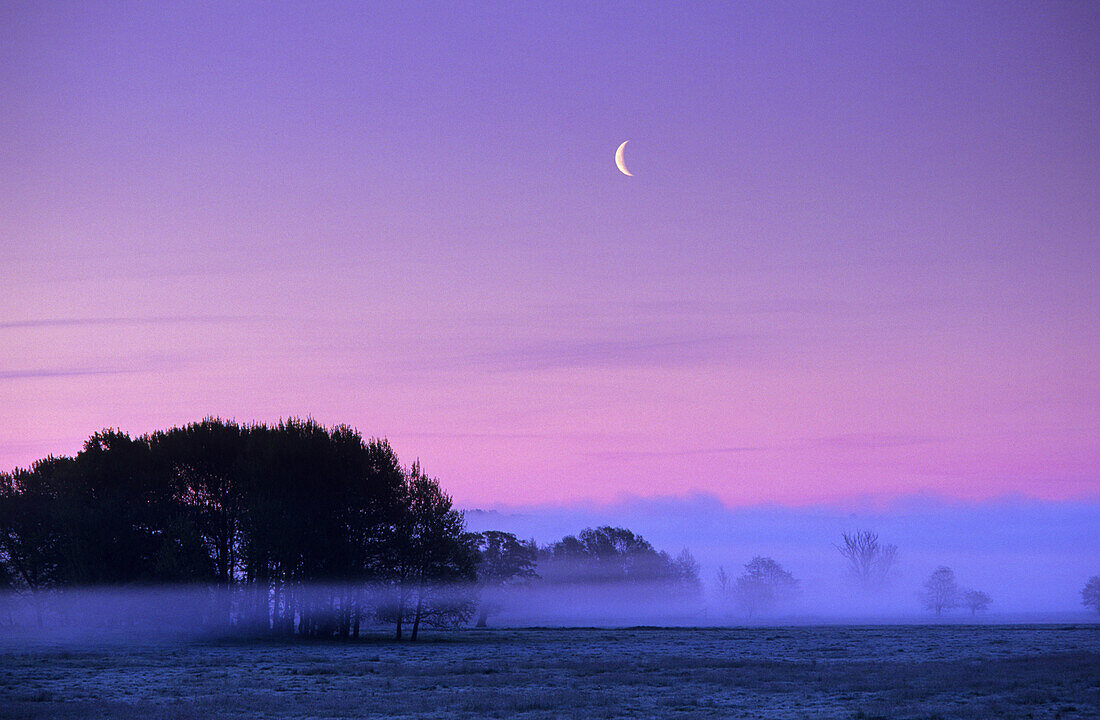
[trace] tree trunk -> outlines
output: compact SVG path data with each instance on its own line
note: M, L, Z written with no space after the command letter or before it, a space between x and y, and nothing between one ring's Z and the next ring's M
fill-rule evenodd
M413 626L410 638L411 642L417 639L419 627L422 615L422 605L423 601L422 594L418 592Z
M340 611L338 618L338 633L341 638L344 639L348 638L350 633L350 613L346 606L343 606Z

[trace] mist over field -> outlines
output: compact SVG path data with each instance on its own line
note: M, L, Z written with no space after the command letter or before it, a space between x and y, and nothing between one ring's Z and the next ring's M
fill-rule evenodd
M489 627L562 626L716 626L845 623L1095 622L1100 617L1080 605L1084 580L1096 574L1100 548L1100 504L1011 500L974 505L928 499L909 499L882 506L855 509L762 507L729 508L707 495L677 499L631 499L609 506L466 510L469 531L504 530L546 546L584 527L606 525L628 527L672 556L688 548L699 562L700 592L677 592L660 582L609 583L585 580L584 567L558 563L537 581L515 587L481 588L458 584L451 589L457 599L473 597L490 606ZM8 594L0 598L0 620L5 624L4 643L162 642L247 635L259 629L237 620L230 627L224 617L265 602L243 590L194 585L171 587L68 589L29 596ZM799 581L798 593L769 612L748 616L718 596L715 580L719 566L734 577L755 556L773 557ZM899 560L890 581L877 592L863 594L853 582L834 543L855 528L873 528L883 540L898 545ZM921 606L917 593L932 571L943 564L954 569L960 587L980 589L993 598L989 609L973 615L960 607L938 618ZM354 596L365 605L382 603L386 591L364 584L304 585L293 590L300 607L323 606L333 598ZM387 624L364 620L365 634L388 635Z
M601 506L540 506L466 510L465 517L470 530L500 529L545 545L588 526L609 525L628 527L672 555L687 547L700 563L705 623L745 623L747 618L716 605L713 582L719 566L735 577L754 556L772 556L800 581L800 594L770 617L752 621L918 621L932 619L916 597L921 585L938 566L951 566L961 587L983 590L993 599L989 609L973 618L978 621L1091 620L1098 617L1082 606L1080 591L1086 579L1100 572L1100 502L1053 502L1018 500L966 503L919 497L849 508L818 506L797 508L774 506L731 508L706 494L679 498L636 498ZM881 591L867 597L855 590L836 546L843 532L871 528L886 542L898 545L899 560L891 579ZM946 620L972 620L970 612L961 608L942 617Z

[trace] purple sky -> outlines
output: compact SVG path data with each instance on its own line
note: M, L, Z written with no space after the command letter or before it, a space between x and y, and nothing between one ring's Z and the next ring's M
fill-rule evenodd
M462 504L533 503L706 492L729 504L817 502L931 493L972 500L1012 495L1068 499L1100 496L1100 7L1095 3L963 3L578 5L477 2L467 5L198 4L3 4L0 21L0 470L77 449L84 437L105 425L138 433L214 415L246 421L305 415L389 437L404 460L421 459ZM624 139L633 179L616 172L612 153Z

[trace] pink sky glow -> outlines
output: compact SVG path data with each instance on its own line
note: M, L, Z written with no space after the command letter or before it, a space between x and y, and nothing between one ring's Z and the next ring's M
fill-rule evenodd
M389 438L404 461L419 458L461 504L507 505L709 493L729 504L793 504L926 494L976 501L1008 495L1060 500L1100 496L1100 13L1094 3L997 4L541 6L509 3L385 10L356 5L6 5L0 17L0 471L78 449L85 436L108 425L137 434L214 415L245 422L307 416ZM624 139L632 178L618 173L611 156Z

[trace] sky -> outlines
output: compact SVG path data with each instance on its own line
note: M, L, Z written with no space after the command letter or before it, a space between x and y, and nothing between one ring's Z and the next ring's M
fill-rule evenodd
M705 494L729 506L795 506L923 496L978 503L1007 497L1079 502L1100 497L1100 10L1096 3L391 3L4 3L0 17L0 471L76 450L91 432L113 426L138 434L212 415L247 422L306 416L388 438L404 460L418 458L464 506L495 507ZM612 155L624 140L631 178L617 172Z

